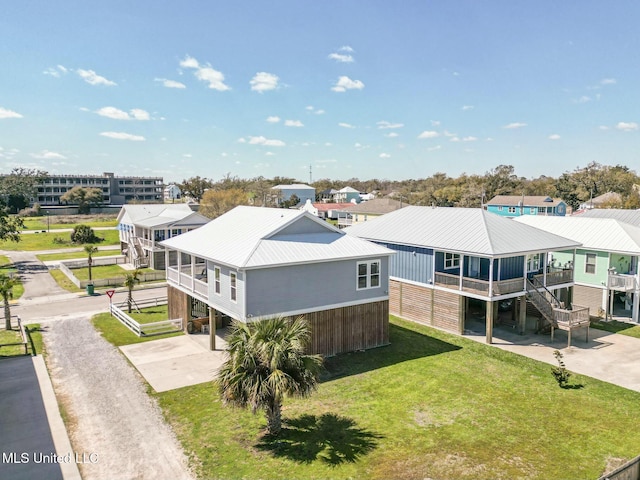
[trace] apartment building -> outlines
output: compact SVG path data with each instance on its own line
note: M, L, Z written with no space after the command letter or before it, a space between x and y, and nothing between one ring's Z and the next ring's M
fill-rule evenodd
M43 206L55 206L64 204L59 198L74 187L97 188L103 192L103 205L120 205L133 202L163 202L163 177L147 177L115 176L114 173L106 172L101 175L48 175L37 188L37 197L32 199L31 203L37 203Z

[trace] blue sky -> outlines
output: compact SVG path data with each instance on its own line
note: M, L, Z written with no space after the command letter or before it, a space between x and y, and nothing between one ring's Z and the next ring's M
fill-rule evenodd
M399 1L124 1L23 1L4 2L0 14L0 60L0 174L20 165L62 174L160 175L167 183L198 175L218 180L228 173L244 178L286 176L308 182L310 165L315 179L390 179L423 178L440 171L456 177L464 172L482 174L500 164L512 164L521 177L556 176L594 161L637 168L640 148L640 3L632 1Z

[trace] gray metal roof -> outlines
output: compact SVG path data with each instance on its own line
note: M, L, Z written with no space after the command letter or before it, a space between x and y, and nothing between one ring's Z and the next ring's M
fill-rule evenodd
M583 244L583 248L621 253L640 254L640 228L613 218L596 218L586 217L582 215L569 217L531 216L519 216L514 221L531 226L572 239Z
M408 206L369 221L351 226L345 229L348 234L371 240L431 248L459 253L467 253L490 257L507 256L532 252L569 249L579 246L578 242L528 226L480 209L461 208Z
M193 211L188 204L127 204L122 207L118 215L117 220L122 223L135 224L147 219L161 216L177 220L191 215Z
M640 227L640 210L618 209L592 209L586 210L578 214L580 217L595 218L612 218L635 226Z
M198 229L161 242L166 247L239 268L251 268L299 263L330 261L342 259L390 255L393 251L367 241L349 236L327 223L308 213L300 210L239 206ZM294 229L296 234L278 234L295 223L298 228Z

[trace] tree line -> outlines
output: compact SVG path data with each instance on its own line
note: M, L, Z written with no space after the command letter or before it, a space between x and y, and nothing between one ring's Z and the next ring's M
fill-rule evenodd
M464 173L457 177L451 177L441 171L429 177L419 179L389 180L352 178L345 180L320 179L309 184L316 189L317 195L326 190L333 189L337 190L349 186L364 193L374 192L379 196L395 196L407 204L460 207L478 207L497 195L548 196L561 199L574 210L591 199L608 192L616 192L620 197L608 201L605 207L632 209L640 208L640 178L635 171L624 165L609 166L593 162L584 167L578 167L571 171L566 171L557 178L543 175L536 178L528 178L517 175L512 165L499 165L481 175ZM303 183L296 179L285 177L266 178L261 176L245 180L227 173L221 180L216 181L198 176L183 180L179 185L183 194L201 205L201 213L213 219L235 206L246 204L261 206L271 206L275 203L271 188L279 184Z

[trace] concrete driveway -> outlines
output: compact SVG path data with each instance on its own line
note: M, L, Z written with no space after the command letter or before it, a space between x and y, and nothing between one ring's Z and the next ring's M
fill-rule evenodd
M556 330L553 344L549 334L544 335L532 334L518 335L513 329L497 326L494 330L493 346L554 365L558 365L553 355L555 349L563 353L565 363L568 370L621 386L630 390L640 391L640 339L589 328L589 342L586 341L586 329L579 329L572 334L571 346L567 348L568 332ZM467 337L484 343L484 336L471 334Z
M190 335L179 336L119 347L124 354L156 392L161 392L212 381L215 377L218 370L224 361L224 351L225 346L222 336L216 336L216 344L218 349L214 351L208 349L209 335L196 334Z

